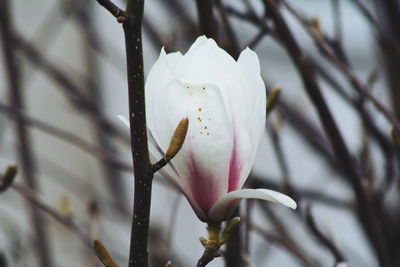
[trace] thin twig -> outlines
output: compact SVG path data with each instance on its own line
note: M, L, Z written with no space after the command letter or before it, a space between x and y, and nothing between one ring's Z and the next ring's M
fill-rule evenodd
M113 16L117 18L121 17L125 17L126 15L124 11L117 6L112 2L108 0L96 0L97 2L110 12Z

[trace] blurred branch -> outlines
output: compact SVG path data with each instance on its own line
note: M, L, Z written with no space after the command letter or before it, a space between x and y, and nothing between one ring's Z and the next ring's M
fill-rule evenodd
M36 128L51 135L51 136L59 138L76 147L87 152L92 155L101 160L107 162L116 168L126 171L132 171L132 167L128 164L119 160L113 155L102 149L102 148L88 142L78 136L51 125L43 121L35 119L24 113L20 110L7 106L0 102L0 112L8 116L8 118L13 119L17 121L21 121L27 126L37 127Z
M313 64L315 67L318 73L327 83L331 85L334 90L341 96L343 100L347 102L359 114L366 129L370 133L372 137L377 143L382 152L382 154L386 163L385 172L385 178L382 182L378 194L383 197L386 190L390 188L390 186L395 179L396 171L396 165L394 162L394 152L389 138L379 128L376 124L371 113L365 106L365 101L361 98L356 99L347 95L344 88L342 87L322 65L313 60Z
M251 229L262 236L267 242L277 243L278 244L283 248L291 255L293 256L304 265L307 266L317 267L319 266L312 262L300 251L289 242L285 239L273 233L267 231L258 225L254 223L251 224Z
M260 27L262 24L264 27L263 23L260 23L260 19L258 18L256 14L248 10L247 12L243 12L231 6L227 5L226 4L225 8L228 14L232 15L232 16L248 22L257 27ZM269 31L270 29L266 27L266 28L262 30L266 30Z
M129 139L125 132L121 130L112 122L107 118L98 114L96 109L88 98L83 94L84 90L64 74L62 70L47 60L41 52L32 44L27 41L17 34L15 32L13 36L14 43L17 47L31 63L42 69L46 73L50 79L52 79L57 83L70 101L73 106L79 111L84 112L84 114L90 115L93 119L99 121L110 135L119 137L128 144Z
M330 149L327 145L324 137L313 123L303 115L301 111L295 108L291 104L286 102L284 99L280 99L278 105L284 114L286 119L292 127L292 128L310 148L324 158L330 166L332 170L342 175L343 175L343 171L337 163L335 158L334 158ZM246 13L241 12L232 7L225 7L229 13L239 19L250 23L261 30L275 37L276 35L275 30L270 28L269 25L262 20L251 10Z
M274 211L272 207L266 203L264 203L257 201L257 203L262 210L265 216L266 220L273 224L274 228L278 235L299 252L306 258L315 265L319 266L321 265L318 260L314 257L310 256L306 249L303 245L302 241L299 242L289 229L291 228L285 223L285 219L281 219ZM303 220L302 216L301 211L296 213L298 220Z
M400 119L400 76L398 75L400 72L400 30L398 26L400 23L400 10L398 1L390 0L375 0L373 1L377 16L377 20L382 29L379 33L377 40L380 48L380 54L382 57L384 68L385 66L384 72L387 82L389 91L391 96L390 101L398 119Z
M395 39L390 36L388 36L387 32L383 29L382 25L379 22L374 16L363 1L364 0L352 0L354 3L365 17L375 28L380 36L383 40L382 41L389 45L390 48L391 46L391 51L394 52L396 57L400 57L400 47L399 43L396 42Z
M247 48L248 47L254 50L259 44L268 33L268 31L264 30L260 30L258 34L247 44Z
M323 33L316 29L315 30L315 25L303 16L293 7L285 0L283 2L290 12L295 16L306 29L309 33L315 42L317 46L321 51L338 69L342 71L352 85L354 89L367 98L372 102L375 106L393 125L395 127L400 131L400 124L397 120L394 114L379 100L374 96L372 94L360 80L355 76L351 70L350 66L346 62L341 60L332 50L329 45L325 40Z
M218 40L217 23L214 16L213 11L214 0L196 0L197 11L199 24L200 30L199 28L199 33L204 35L215 40L218 44Z
M281 14L275 0L263 0L264 3L270 15L274 22L277 31L277 35L282 44L286 49L289 54L296 65L303 79L304 87L317 110L321 122L334 150L336 158L347 175L348 179L351 184L357 200L358 212L366 233L370 237L370 242L375 248L382 266L393 266L392 261L388 253L387 245L384 238L384 234L383 230L379 224L374 208L362 185L360 176L353 163L353 159L348 149L328 107L325 100L322 95L320 88L315 78L315 70L303 53L294 38Z
M341 252L335 245L332 241L327 238L318 228L311 214L310 210L310 206L309 205L306 209L306 221L311 231L321 244L332 254L335 259L335 264L337 264L341 262L345 262L347 261Z
M290 184L291 176L288 165L281 143L280 137L276 130L270 121L271 120L267 120L266 125L273 147L275 153L278 161L279 168L281 172L282 178L285 185L286 186L290 188Z
M232 25L231 24L228 16L228 12L226 11L225 7L222 3L221 0L214 0L215 6L216 6L223 24L224 32L225 33L222 39L222 43L225 50L235 59L239 58L240 49L239 42L235 32Z
M102 123L97 118L104 117L104 110L100 107L104 106L102 87L101 88L99 61L93 48L96 45L101 47L100 39L96 32L93 15L91 11L95 3L91 1L85 1L75 0L71 2L76 13L75 18L81 27L84 44L84 49L86 72L86 88L93 107L98 115L95 120L92 121L96 137L100 148L109 155L117 155L117 151L115 148L112 137ZM119 212L128 212L127 203L128 203L121 177L121 174L112 162L105 160L102 165L105 180L108 188L112 196L115 207Z
M25 106L21 83L22 79L19 63L16 57L13 34L14 29L10 15L12 13L8 0L0 0L0 27L2 47L5 69L6 67L6 76L8 80L8 97L12 107L19 110L23 110ZM35 175L36 169L29 135L23 121L17 120L14 125L15 129L15 134L17 141L16 149L22 176L27 186L33 190L38 190L38 183ZM45 221L33 203L28 201L28 207L34 232L34 245L40 265L44 267L51 267L53 263L48 242L48 238Z
M76 223L71 215L63 215L57 210L48 205L42 200L39 197L36 193L27 187L16 183L12 185L12 189L19 193L22 196L27 199L41 211L48 215L73 232L82 240L85 245L87 245L90 250L92 250L92 239L88 233L80 226Z

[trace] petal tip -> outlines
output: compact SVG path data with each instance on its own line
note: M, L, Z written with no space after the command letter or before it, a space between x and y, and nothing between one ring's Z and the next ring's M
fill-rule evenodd
M290 208L294 210L297 208L297 203L290 197L284 194L280 193L280 197L277 197L276 200L279 203L283 204L285 206Z
M297 209L297 204L294 200L290 198L290 200L287 206L292 209L295 210Z
M130 128L130 124L128 120L123 116L121 115L117 115L117 117L126 127Z

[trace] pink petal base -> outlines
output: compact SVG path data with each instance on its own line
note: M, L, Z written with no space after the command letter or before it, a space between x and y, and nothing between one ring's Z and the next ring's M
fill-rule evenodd
M196 203L202 210L206 215L210 209L214 204L218 198L217 184L215 183L216 179L209 173L203 168L199 167L194 156L191 152L189 155L189 171L190 173L189 184L193 199Z

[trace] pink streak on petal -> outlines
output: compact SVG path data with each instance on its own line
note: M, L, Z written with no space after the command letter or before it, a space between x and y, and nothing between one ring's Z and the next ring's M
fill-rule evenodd
M217 184L215 184L216 178L212 177L212 175L208 171L203 168L199 167L194 155L191 152L189 155L189 170L190 174L189 181L189 186L194 200L203 211L206 215L210 209L217 200L218 196Z
M235 132L234 130L233 142L233 146L230 161L229 175L228 192L234 191L239 189L238 186L239 179L240 177L241 165L239 162L239 158L237 148L237 141Z

